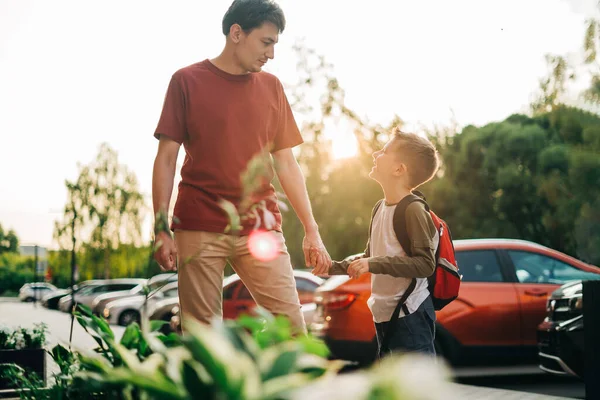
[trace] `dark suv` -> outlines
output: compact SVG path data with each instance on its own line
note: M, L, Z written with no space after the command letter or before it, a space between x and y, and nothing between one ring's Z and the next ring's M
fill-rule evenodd
M538 328L539 367L549 373L561 375L570 375L583 378L584 374L584 342L583 319L583 286L582 281L575 281L563 285L552 293L547 302L547 316ZM596 279L593 275L589 278Z

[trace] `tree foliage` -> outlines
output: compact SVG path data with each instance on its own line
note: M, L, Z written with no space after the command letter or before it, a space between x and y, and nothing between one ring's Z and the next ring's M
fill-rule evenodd
M9 252L11 253L15 253L19 251L19 240L14 230L10 229L7 233L0 223L0 254Z
M93 276L98 278L102 273L106 279L111 276L111 254L123 244L141 244L141 224L144 208L143 196L139 191L137 179L134 173L130 172L125 165L119 163L117 152L105 143L100 146L96 159L88 165L80 166L79 176L75 182L67 181L68 201L65 208L63 221L55 225L55 237L62 249L67 249L75 245L74 238L86 249L86 254L91 254L89 267L94 267Z
M513 115L503 121L490 123L482 127L468 126L459 131L453 127L429 132L442 157L442 166L437 178L422 188L435 211L448 221L455 238L481 238L498 237L526 239L546 245L592 263L600 264L599 200L600 196L600 117L585 111L561 105L559 95L552 98L547 111L540 110L535 116ZM293 88L297 99L310 99L312 90L326 94L320 97L320 109L316 110L302 104L294 106L306 115L313 115L301 128L306 142L300 147L299 160L306 174L308 192L323 239L332 257L338 259L364 250L372 207L383 195L379 186L367 177L372 165L371 153L385 144L390 126L402 125L402 120L396 116L388 128L370 124L344 105L344 93L328 64L314 53L300 47L298 71L301 83ZM355 158L331 160L331 146L322 132L330 119L349 121L358 142L359 153ZM284 214L284 229L294 266L299 267L304 263L301 247L302 227L291 210Z

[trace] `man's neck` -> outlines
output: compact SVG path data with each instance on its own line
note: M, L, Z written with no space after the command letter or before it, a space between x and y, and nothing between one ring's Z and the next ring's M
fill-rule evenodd
M411 194L411 190L402 186L395 186L387 188L383 187L384 195L384 199L386 204L391 205L399 203L403 198Z
M234 55L225 48L222 53L218 56L210 60L210 61L214 66L227 73L234 75L244 75L250 72L246 70L238 64Z

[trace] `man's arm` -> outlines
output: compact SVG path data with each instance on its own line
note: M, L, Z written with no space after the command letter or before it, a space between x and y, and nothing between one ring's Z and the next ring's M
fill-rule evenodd
M159 214L163 215L164 220L168 220L168 213L171 196L173 188L176 165L180 144L162 135L161 135L153 169L152 192L153 206L155 218L160 218ZM162 229L155 232L155 242L160 242L160 246L155 254L155 259L164 270L174 270L176 267L176 259L177 251L173 240L167 227L161 226ZM155 221L155 227L162 225L159 221Z
M273 157L275 161L275 166L278 177L282 187L286 195L303 226L305 231L305 237L303 241L303 248L307 267L311 265L321 274L326 273L331 263L331 259L324 246L319 233L317 224L314 218L306 187L304 176L296 160L291 148L287 148L273 152Z

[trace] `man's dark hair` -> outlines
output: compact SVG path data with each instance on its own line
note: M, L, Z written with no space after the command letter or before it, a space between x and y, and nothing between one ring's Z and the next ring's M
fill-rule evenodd
M228 35L232 24L239 24L243 31L247 33L267 22L273 23L278 29L281 34L284 31L286 22L284 14L278 4L271 0L234 0L224 16L222 23L223 34Z

